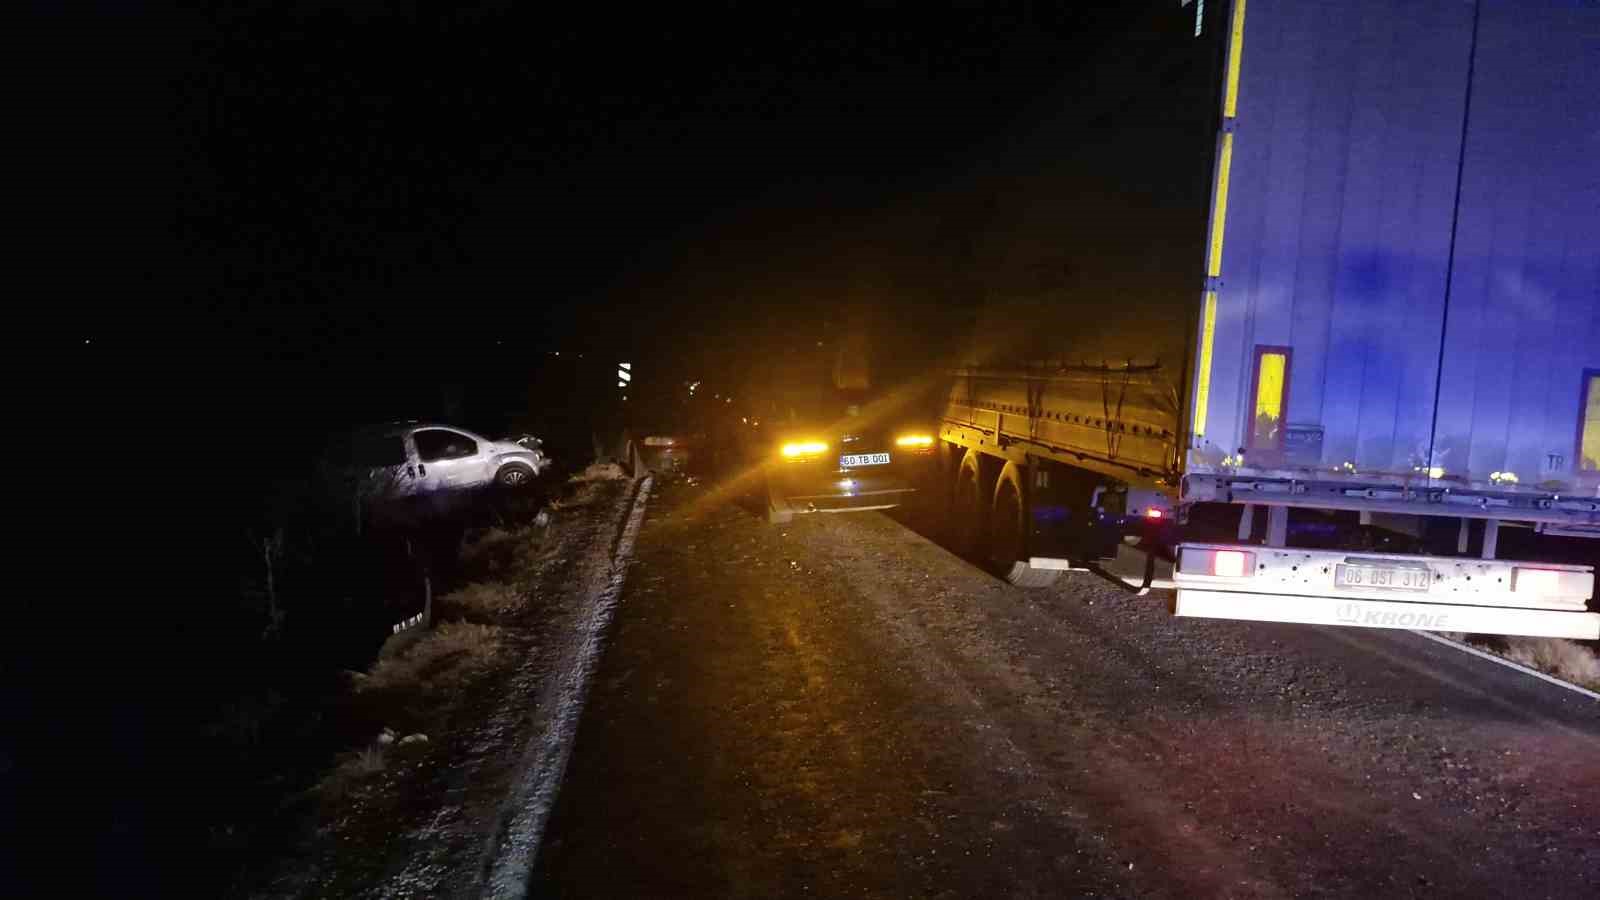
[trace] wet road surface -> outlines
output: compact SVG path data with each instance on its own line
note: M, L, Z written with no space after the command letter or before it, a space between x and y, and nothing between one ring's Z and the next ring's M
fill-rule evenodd
M681 480L661 485L650 511L534 875L533 894L552 896L1600 896L1600 703L1401 632L1172 619L1159 596L1138 598L1077 574L1046 591L1022 591L996 581L887 515L812 516L775 528L699 486Z

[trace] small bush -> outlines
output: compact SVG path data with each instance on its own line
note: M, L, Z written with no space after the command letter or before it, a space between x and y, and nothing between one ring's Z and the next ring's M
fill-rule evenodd
M316 789L328 800L341 800L361 781L385 770L387 763L385 746L374 743L360 750L344 754L337 768L325 775L316 785Z
M472 621L493 621L506 616L522 606L524 598L519 591L506 584L494 582L486 583L479 582L470 584L439 599L440 613L447 616L459 616Z
M1507 646L1504 655L1511 660L1592 690L1600 690L1600 657L1593 651L1568 639L1512 637L1507 639Z
M463 545L460 558L464 570L473 575L483 576L499 574L506 570L515 558L518 552L531 537L522 529L513 530L491 526Z
M362 775L370 775L384 770L386 766L386 755L383 746L375 744L362 750L354 756L350 762L350 767L355 774Z
M381 659L359 686L362 691L379 691L413 687L420 684L424 689L454 687L493 661L502 650L504 632L499 627L468 622L445 622L395 654Z

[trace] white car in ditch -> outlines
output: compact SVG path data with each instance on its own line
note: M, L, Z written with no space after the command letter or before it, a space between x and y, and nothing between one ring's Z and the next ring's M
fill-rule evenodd
M496 441L457 427L437 424L409 422L361 430L351 435L345 465L360 472L369 482L383 484L382 492L394 497L475 489L492 485L513 489L527 486L551 464L535 440Z

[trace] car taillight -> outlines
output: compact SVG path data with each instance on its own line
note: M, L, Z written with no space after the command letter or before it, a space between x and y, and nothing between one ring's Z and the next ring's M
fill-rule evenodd
M1163 512L1161 509L1152 507L1146 510L1145 517L1151 519L1161 519L1163 516Z
M794 460L809 458L827 452L828 446L824 441L800 441L785 443L780 449L781 454L785 459Z

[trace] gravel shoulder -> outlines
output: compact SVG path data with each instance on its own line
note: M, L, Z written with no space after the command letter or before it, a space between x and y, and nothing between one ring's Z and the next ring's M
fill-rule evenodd
M995 581L893 519L879 514L805 517L777 529L682 482L664 489L640 538L639 553L536 872L535 889L553 895L1273 896L1430 895L1585 897L1600 893L1600 704L1406 633L1172 619L1160 595L1138 599L1084 576L1045 591L1021 591Z

